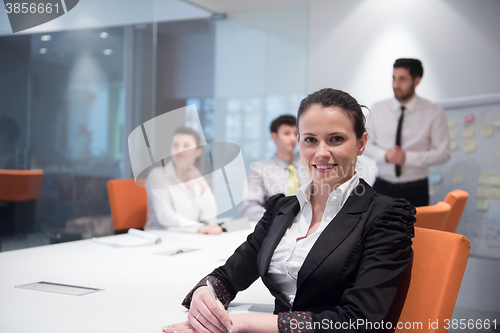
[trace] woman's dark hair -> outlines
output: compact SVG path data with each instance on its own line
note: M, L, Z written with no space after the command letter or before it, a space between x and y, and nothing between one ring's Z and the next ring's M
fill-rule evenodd
M189 127L183 126L177 128L176 129L172 137L173 137L178 134L184 134L191 135L195 140L197 148L198 147L200 147L200 137L197 131Z
M361 106L353 97L343 91L329 88L324 88L309 95L302 100L299 107L297 115L297 128L298 126L301 115L313 105L318 104L324 107L335 107L339 108L345 112L351 120L357 139L361 139L366 130L365 125L366 120L361 108L366 106Z

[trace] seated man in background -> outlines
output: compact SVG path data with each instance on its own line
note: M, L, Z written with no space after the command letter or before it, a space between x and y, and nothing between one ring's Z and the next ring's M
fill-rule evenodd
M310 177L304 169L301 162L299 155L294 155L294 149L297 143L296 118L292 115L283 115L272 121L270 128L271 136L276 145L276 153L274 157L257 162L252 164L248 177L248 194L243 203L240 210L240 217L246 217L252 221L257 221L261 218L265 211L264 204L268 198L278 193L283 193L286 195L295 195L296 190L306 183L310 181Z
M154 168L149 174L146 181L146 185L148 204L147 219L145 230L152 229L164 229L185 232L209 234L222 234L222 228L214 222L217 215L217 208L215 198L209 185L196 166L197 161L202 153L200 146L200 137L196 131L187 127L180 127L175 130L170 149L172 160L163 167Z

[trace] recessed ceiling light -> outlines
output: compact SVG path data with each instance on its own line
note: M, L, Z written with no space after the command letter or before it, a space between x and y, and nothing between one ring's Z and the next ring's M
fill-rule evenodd
M39 50L40 54L46 54L47 52L47 48L42 48Z
M41 38L42 41L50 41L51 39L51 35L42 35Z
M105 49L103 52L104 55L108 56L112 54L113 52L113 50L111 49Z
M100 37L104 39L107 38L108 38L109 34L106 32L101 32L100 35Z

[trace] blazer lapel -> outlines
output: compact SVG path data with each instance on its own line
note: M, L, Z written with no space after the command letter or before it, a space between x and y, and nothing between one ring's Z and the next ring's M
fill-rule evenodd
M300 209L300 205L297 199L291 201L280 208L273 221L267 237L264 240L258 255L258 270L260 275L264 276L268 271L272 255L287 229L289 228L294 218L298 213Z
M298 274L297 289L307 278L324 260L331 252L335 250L352 231L361 219L369 204L375 192L362 178L360 182L346 202L340 211L324 230L315 243L306 258Z

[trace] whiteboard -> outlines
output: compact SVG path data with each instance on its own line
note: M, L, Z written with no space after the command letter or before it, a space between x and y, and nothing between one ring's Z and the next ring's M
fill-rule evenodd
M456 232L469 238L471 242L471 255L500 258L500 94L467 97L441 102L447 117L451 143L451 158L449 162L442 165L431 167L430 184L430 205L444 200L446 194L454 189L460 189L469 192L469 198L459 225Z

